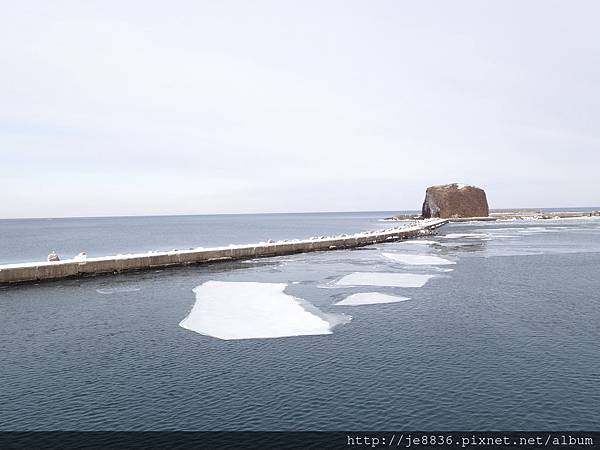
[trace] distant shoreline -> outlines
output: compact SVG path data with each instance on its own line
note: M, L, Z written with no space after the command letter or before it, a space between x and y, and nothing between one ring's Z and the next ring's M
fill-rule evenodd
M420 209L393 209L389 210L364 210L342 211L315 211L293 212L250 212L228 213L205 213L157 214L108 215L88 216L66 216L44 217L10 217L0 218L0 221L43 220L81 220L104 219L153 218L192 217L205 216L209 217L220 216L258 216L305 215L352 214L374 214L389 215L389 217L394 217L398 215L420 215ZM500 208L490 209L491 214L505 212L541 212L545 213L553 211L574 212L580 211L587 212L600 211L600 206L578 206L576 207L534 207L512 208Z
M586 211L564 211L533 209L517 209L513 210L507 209L505 210L491 210L490 215L483 217L451 217L447 219L451 222L484 221L509 220L543 220L573 218L594 217L600 217L600 210ZM385 218L384 220L394 221L405 220L417 220L422 219L421 214L403 214Z

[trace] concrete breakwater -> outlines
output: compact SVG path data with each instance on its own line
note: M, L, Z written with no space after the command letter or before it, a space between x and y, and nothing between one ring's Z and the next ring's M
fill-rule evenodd
M447 219L430 219L420 221L415 225L353 234L328 237L317 237L300 240L282 241L243 245L232 245L224 247L202 248L110 256L47 262L34 262L0 265L0 284L22 283L105 274L154 269L164 267L208 263L217 261L236 260L278 256L306 252L345 249L418 237L428 234L437 228L447 223Z

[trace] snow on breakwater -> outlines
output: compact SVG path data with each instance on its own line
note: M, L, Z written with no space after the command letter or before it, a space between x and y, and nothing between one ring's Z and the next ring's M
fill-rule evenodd
M260 257L268 257L307 252L350 248L423 236L448 222L444 219L422 220L411 226L389 228L384 230L369 231L360 233L313 237L306 239L261 242L257 244L238 245L234 244L227 246L208 248L201 247L185 250L175 250L164 252L151 251L144 253L99 257L88 257L84 260L68 260L48 262L36 262L0 265L0 283L14 283L87 276L105 273L117 273L127 271L152 269L162 267L230 260L248 259Z

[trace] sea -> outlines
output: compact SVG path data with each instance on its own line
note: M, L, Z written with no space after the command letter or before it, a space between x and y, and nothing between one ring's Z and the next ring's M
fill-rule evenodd
M340 250L11 286L0 286L0 430L418 430L514 430L599 429L600 418L600 217L576 219L469 222L444 225L436 234L412 241L381 244L350 250ZM358 232L404 225L381 220L397 212L381 212L0 220L0 264L44 260L52 249L64 260L84 251L90 257L123 253L203 247Z

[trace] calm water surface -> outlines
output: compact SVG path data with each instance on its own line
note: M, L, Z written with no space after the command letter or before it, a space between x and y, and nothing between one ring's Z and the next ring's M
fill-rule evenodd
M425 244L394 243L354 250L297 255L259 260L0 288L0 428L4 430L164 430L527 429L597 429L600 424L600 219L451 224ZM50 249L68 257L85 250L90 255L301 237L388 227L379 220L385 213L30 220L0 222L0 262L43 259ZM327 312L351 314L352 322L335 327L332 335L224 341L178 327L197 299L191 289L209 280L288 283L286 292ZM335 282L351 272L427 273L436 276L422 288L366 287L336 287ZM402 303L347 307L334 306L335 302L356 292L377 292L411 297ZM450 273L430 266L411 266L389 260L382 253L434 255L457 262Z

